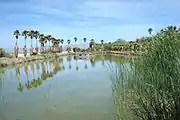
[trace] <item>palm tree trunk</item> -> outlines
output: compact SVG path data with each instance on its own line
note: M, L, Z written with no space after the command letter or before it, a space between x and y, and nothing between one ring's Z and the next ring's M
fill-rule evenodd
M18 39L16 37L15 49L15 56L17 59L18 55Z
M50 44L50 40L49 42L49 48L51 52Z
M32 45L32 38L31 40L31 47Z
M25 47L26 45L26 38L25 40Z
M15 42L16 46L18 43L18 39L16 39L16 44Z
M75 41L75 52L76 54L77 45Z
M36 54L38 54L38 42L36 38L36 47L35 51L36 49Z
M36 40L36 46L38 49L37 38Z

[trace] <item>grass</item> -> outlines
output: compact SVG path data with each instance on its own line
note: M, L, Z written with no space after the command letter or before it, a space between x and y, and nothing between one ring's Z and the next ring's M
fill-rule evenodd
M130 63L127 68L127 64L122 64L116 67L115 71L115 75L112 77L113 85L114 100L117 107L117 115L119 120L180 120L180 60L180 31L173 27L168 27L156 35L151 38L151 42L146 52L140 56Z

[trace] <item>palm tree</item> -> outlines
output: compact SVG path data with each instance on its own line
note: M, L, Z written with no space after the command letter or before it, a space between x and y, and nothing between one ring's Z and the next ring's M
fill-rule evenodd
M151 29L153 28L149 28L148 31L149 35L151 35L153 30Z
M30 37L31 41L31 46L30 55L34 54L33 53L33 45L32 41L34 36L34 31L32 30L28 32L28 36Z
M75 49L74 49L76 53L77 46L76 41L77 43L77 37L74 37L75 45Z
M69 46L70 43L70 40L68 38L67 42Z
M88 38L83 38L84 44L84 50L86 46L85 47L87 39Z
M51 37L52 47L52 51L53 53L56 45L56 39L53 37Z
M102 49L101 47L102 50L103 48L103 46L104 40L101 40Z
M55 39L55 52L58 52L60 50L58 49L59 47L60 42L61 44L60 39Z
M101 44L105 43L104 42L104 40L101 40Z
M60 49L61 40L62 39L55 39L55 50L56 52L60 52L60 50L59 47Z
M40 51L41 53L44 52L44 45L47 41L44 36L44 34L40 34L39 37L40 38L39 41L41 45L41 50Z
M45 40L45 42L46 44L49 38L48 36L44 36ZM45 48L46 50L46 47Z
M16 59L18 56L18 49L19 51L18 43L18 39L20 35L20 34L19 30L15 30L13 34L15 37L16 38L14 50Z
M49 50L51 51L50 43L51 41L52 36L51 35L47 35L47 39L49 43Z
M35 31L34 34L34 36L36 40L36 53L38 53L38 41L37 40L40 36L40 35L39 31Z
M26 42L28 34L28 31L24 30L22 33L22 37L23 35L25 40L25 45L23 49L24 56L25 56L26 58L27 52Z
M28 32L29 31L25 30L22 32L22 36L24 36L25 44L26 47L26 41L28 36Z
M31 47L33 47L33 43L32 42L34 41L32 41L34 37L34 31L32 30L28 32L28 36L30 37L31 41Z
M41 52L44 52L44 44L48 42L46 40L43 36L42 39L41 37L39 41L41 45Z
M64 39L63 39L60 40L62 45L64 43Z
M60 51L62 52L63 51L63 47L62 46L64 42L64 39L61 39L60 42L61 42Z
M70 49L70 42L71 42L69 38L67 41L68 45L69 50ZM67 51L69 52L70 50Z

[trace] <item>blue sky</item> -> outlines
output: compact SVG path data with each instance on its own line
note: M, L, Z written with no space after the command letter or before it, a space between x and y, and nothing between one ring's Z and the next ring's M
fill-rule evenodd
M1 35L0 40L1 42L0 47L8 48L12 48L12 43L13 39L12 32L17 29L22 30L26 29L27 30L33 29L34 30L38 30L45 34L50 34L57 38L62 38L66 40L71 38L74 43L73 38L75 36L79 39L79 43L82 42L83 37L87 37L89 39L93 38L99 41L102 39L106 42L112 41L121 38L129 40L134 40L138 37L144 36L148 35L147 28L152 27L155 34L159 29L169 25L180 25L180 18L179 14L180 10L180 0L0 0L0 17L1 15L0 24L0 31ZM24 43L23 38L20 38L20 46L23 46Z

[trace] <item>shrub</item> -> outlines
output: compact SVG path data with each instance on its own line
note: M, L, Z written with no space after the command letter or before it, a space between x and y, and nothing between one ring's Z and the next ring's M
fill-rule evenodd
M80 52L82 50L80 48L76 47L74 47L73 50L73 52Z
M0 57L11 57L9 53L5 52L6 51L2 48L0 48Z
M67 47L67 51L70 52L71 51L71 47Z
M121 110L117 111L118 117L126 120L127 114L123 117L124 112L123 111L127 110L132 115L127 115L132 117L127 120L133 119L146 120L180 120L180 79L179 81L180 75L180 30L177 30L176 27L170 26L155 35L155 36L151 37L151 41L148 48L146 52L130 63L130 67L124 66L118 67L117 70L119 70L113 78L113 89L115 97L115 102L117 105L117 109ZM121 109L123 107L124 105L126 109Z

